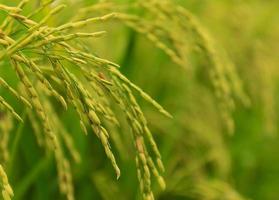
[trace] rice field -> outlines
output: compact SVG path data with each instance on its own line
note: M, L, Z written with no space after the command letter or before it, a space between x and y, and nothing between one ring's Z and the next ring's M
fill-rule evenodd
M158 200L277 200L279 196L279 143L278 132L279 72L278 68L279 58L279 2L275 0L266 1L214 0L65 0L0 0L0 191L0 200L50 200Z

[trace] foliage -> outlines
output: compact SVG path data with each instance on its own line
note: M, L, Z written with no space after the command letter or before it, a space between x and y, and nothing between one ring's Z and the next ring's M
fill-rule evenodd
M256 152L259 138L276 137L276 84L278 59L270 53L278 49L273 41L278 41L278 30L274 29L278 17L273 10L279 4L272 1L263 6L261 1L232 3L228 1L182 2L152 0L148 1L52 1L24 0L0 4L1 17L0 42L1 46L0 57L1 62L0 77L1 92L0 149L0 183L3 199L146 199L206 199L210 200L225 199L245 199L239 192L254 199L276 199L276 192L268 188L251 195L250 187L241 187L247 183L253 186L245 172L252 168L251 174L258 173L256 157L251 155L251 151ZM226 17L230 10L235 18ZM262 170L268 170L268 166L264 165ZM272 163L273 156L266 160ZM276 144L272 150L277 153ZM112 175L113 170L116 175L116 180ZM254 7L255 13L249 12ZM152 185L153 179L158 183ZM248 144L250 148L242 146Z

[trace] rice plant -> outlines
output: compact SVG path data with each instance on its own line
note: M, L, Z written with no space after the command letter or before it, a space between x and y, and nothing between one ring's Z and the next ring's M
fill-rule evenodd
M23 0L12 2L0 1L1 22L0 35L0 91L0 130L0 185L3 200L16 199L128 199L206 199L211 200L224 199L243 200L251 196L231 180L231 176L235 175L234 146L229 143L236 140L243 131L244 116L248 109L255 112L252 116L258 120L257 100L261 98L263 131L272 136L276 135L276 105L274 80L275 72L265 67L273 65L260 45L255 47L255 62L258 70L257 85L263 89L256 91L249 69L239 67L244 63L234 49L227 49L222 37L219 38L202 23L202 17L222 15L222 12L209 14L204 11L196 15L192 9L200 3L152 0L116 1L96 1ZM212 9L210 5L220 6L224 10L229 3L206 2L203 9ZM240 41L241 44L249 45L248 41ZM239 26L233 22L227 24ZM242 11L238 7L235 12ZM243 51L249 48L243 47Z

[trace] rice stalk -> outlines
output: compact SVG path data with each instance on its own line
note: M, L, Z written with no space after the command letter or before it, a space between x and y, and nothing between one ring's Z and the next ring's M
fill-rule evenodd
M2 192L2 196L4 200L11 200L14 194L12 189L9 183L8 178L4 170L4 169L0 163L0 183Z
M17 8L2 6L0 8L6 11L7 15L1 27L1 45L5 48L0 51L0 60L2 60L13 69L20 85L21 91L14 89L1 77L0 81L1 85L22 102L28 108L27 112L39 145L53 151L56 159L60 192L70 200L74 198L72 179L70 164L63 151L62 144L64 143L71 156L77 162L81 161L79 155L74 146L72 138L62 126L49 101L49 97L54 97L67 110L68 106L73 106L79 118L81 127L85 133L89 131L95 133L101 144L116 173L117 180L120 176L120 170L109 141L110 133L104 126L103 120L119 125L116 115L108 102L112 99L116 101L124 112L133 131L135 145L138 161L138 169L144 175L138 180L144 182L143 195L145 199L153 198L151 186L151 171L163 189L166 187L157 167L163 172L163 166L158 148L147 126L146 120L129 87L136 90L146 101L151 103L158 111L167 116L171 116L167 111L147 94L121 74L117 64L99 57L76 46L74 41L80 38L96 38L104 35L105 31L89 33L78 32L74 33L66 33L96 22L101 23L116 17L115 13L108 14L83 20L69 22L56 27L47 26L49 19L60 13L65 6L60 4L37 22L31 18L39 13L53 1L48 1L31 13L24 15L21 10L28 1L22 1ZM22 120L13 107L1 97L1 103L15 118ZM144 143L144 136L149 142L156 161L154 162ZM95 95L102 100L97 102L96 97L91 95L90 90L98 91ZM22 31L20 36L11 35L18 29ZM72 69L68 67L69 64L78 70L78 74L73 73ZM127 104L132 111L127 112L125 108ZM101 73L110 75L106 78L100 75ZM108 91L113 97L105 95ZM59 83L59 90L55 83ZM42 135L41 126L45 135ZM16 21L18 25L12 25ZM112 90L116 89L117 93Z

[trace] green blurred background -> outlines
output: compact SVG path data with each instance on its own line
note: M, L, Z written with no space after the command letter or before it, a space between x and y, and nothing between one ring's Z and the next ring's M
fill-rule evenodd
M214 92L205 73L204 57L197 54L188 56L187 70L174 64L165 53L140 34L118 22L110 22L96 26L87 27L85 31L107 30L106 37L87 41L93 52L102 57L120 64L122 73L149 94L174 116L173 120L163 117L139 97L138 100L146 116L162 155L166 170L164 175L167 185L166 191L161 191L154 183L155 199L166 200L180 200L205 199L214 200L233 199L279 200L279 157L278 118L279 42L279 0L263 0L182 0L173 2L184 7L192 13L211 36L220 49L225 52L236 68L245 90L251 101L251 107L246 107L237 102L233 116L235 123L235 133L230 137L223 128L223 121L220 117ZM76 199L100 199L109 200L140 199L136 171L130 138L122 138L120 146L112 145L122 172L121 178L117 180L100 144L92 133L85 137L80 129L77 118L72 107L66 112L57 106L57 111L63 123L72 136L81 155L82 162L78 164L72 163L72 168ZM28 120L23 124L15 123L11 136L10 146L15 153L14 164L8 170L9 179L15 193L14 199L35 199L39 200L64 199L59 193L55 163L52 155L47 154L37 144ZM87 6L97 2L90 0L63 0L68 6L57 20L49 23L58 24L75 14L75 8ZM13 83L12 70L2 65L0 71L1 76ZM123 132L129 131L127 124L114 131ZM0 0L3 4L16 5L18 1L11 1ZM15 107L22 110L11 97L7 96ZM26 13L36 5L36 1L31 5L26 7ZM132 0L112 1L122 3L133 2ZM195 48L189 38L189 49ZM20 136L15 133L22 128ZM189 35L178 35L182 38Z

